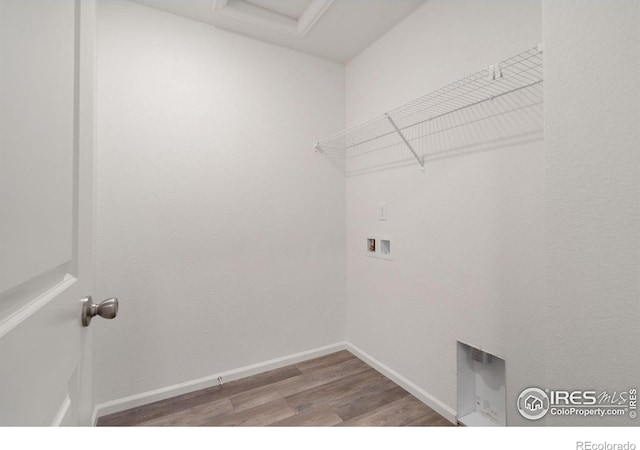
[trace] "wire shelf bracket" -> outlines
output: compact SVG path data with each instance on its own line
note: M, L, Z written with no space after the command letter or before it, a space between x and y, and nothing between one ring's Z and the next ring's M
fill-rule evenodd
M424 170L424 159L418 155L414 149L398 127L394 121L388 113L384 113L384 115L388 120L399 136L411 152L422 168Z
M415 159L424 173L427 153L433 150L434 143L446 140L452 129L474 125L507 113L503 111L518 111L539 106L542 102L543 69L542 44L538 45L503 61L492 65L419 98L386 112L381 115L316 142L313 148L320 153L345 176L366 172L378 167L389 167L409 164ZM413 156L407 160L407 148Z

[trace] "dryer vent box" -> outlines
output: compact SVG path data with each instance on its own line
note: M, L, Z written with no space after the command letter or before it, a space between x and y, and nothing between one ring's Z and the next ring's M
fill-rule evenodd
M466 426L506 426L506 390L505 386L506 376L504 359L498 357L481 349L473 347L462 342L457 342L458 402L457 408L458 422Z

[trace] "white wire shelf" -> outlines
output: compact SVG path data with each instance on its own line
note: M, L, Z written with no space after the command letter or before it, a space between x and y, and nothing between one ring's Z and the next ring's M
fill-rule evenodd
M483 140L505 139L509 136L524 136L540 130L542 119L543 68L542 44L477 72L444 87L365 122L335 134L316 143L315 150L323 154L345 177L378 169L406 165L411 161L416 162L423 168L426 160L440 151L474 145ZM502 128L505 132L497 132L496 128Z

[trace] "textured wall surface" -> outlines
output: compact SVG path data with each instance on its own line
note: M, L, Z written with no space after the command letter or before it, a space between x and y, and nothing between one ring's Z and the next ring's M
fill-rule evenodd
M343 179L312 150L313 139L344 127L344 66L219 31L209 26L127 2L110 0L99 2L98 59L98 286L96 298L118 295L122 306L117 321L96 321L96 404L307 350L344 340L345 258L345 195Z
M386 170L347 179L347 339L448 406L456 410L456 343L457 339L506 359L507 373L507 421L512 425L525 423L515 410L515 399L522 389L543 379L544 338L538 327L544 315L544 150L541 135L534 141L511 146L498 141L494 132L532 118L515 113L494 121L478 135L486 144L426 164L426 173L420 173L417 164L402 169ZM428 2L347 65L347 123L351 126L534 46L542 40L541 7L540 1L432 1ZM367 233L391 236L394 262L364 257L364 240ZM464 127L447 135L447 139L476 143L477 139L464 136ZM387 202L389 219L385 222L377 221L377 203ZM542 129L541 106L537 116Z
M544 2L544 38L546 47L545 132L547 292L548 310L545 324L547 338L546 360L549 388L624 392L639 385L640 358L640 187L640 4L636 1L614 0L610 2ZM628 418L583 418L574 416L548 419L550 425L639 425Z

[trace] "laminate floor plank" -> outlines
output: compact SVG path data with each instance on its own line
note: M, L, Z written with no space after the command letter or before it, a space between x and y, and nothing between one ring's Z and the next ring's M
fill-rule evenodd
M282 380L269 385L253 389L231 396L231 399L236 409L241 410L256 406L261 403L266 403L280 397L284 398L312 388L318 387L339 379L368 370L372 370L370 367L358 359L352 359L340 363L320 368L311 372L307 372L300 375Z
M295 426L315 427L320 426L334 426L342 423L342 419L337 415L331 407L325 405L320 407L311 409L282 420L273 423L269 426L284 426L288 427Z
M410 395L407 391L394 383L390 380L386 380L381 383L372 386L363 391L350 396L329 403L336 413L343 421L347 421L353 418L371 411L406 396Z
M201 426L215 419L235 413L232 402L226 397L215 401L177 412L168 414L158 418L140 423L139 426Z
M312 388L290 396L285 397L290 406L297 412L301 412L356 393L369 386L383 381L385 377L381 374L373 369L369 369L364 371Z
M435 411L432 411L423 416L418 418L407 424L407 426L431 426L443 418Z
M298 363L295 366L302 372L307 372L339 363L341 363L349 360L356 359L356 356L346 350L345 350Z
M423 416L429 413L432 410L415 398L411 396L406 396L374 410L344 422L342 425L349 426L404 426L412 422L415 418Z
M415 398L411 394L346 350L229 382L174 397L98 418L98 426L271 426L453 426L447 420Z
M98 426L134 426L142 422L151 420L162 417L170 413L184 410L221 399L226 397L226 394L222 393L219 386L215 386L184 394L174 397L137 407L121 412L100 417L98 421Z
M241 411L272 402L272 401L285 399L284 398L278 386L271 385L253 389L246 392L242 392L229 397L234 407L237 412Z
M301 383L300 387L292 385L292 389L285 391L285 396L292 395L307 389L324 384L367 370L371 370L371 367L356 357L345 361L315 369L312 371L303 373L300 379L303 383L307 382L306 386Z
M280 399L258 406L211 420L203 424L207 426L266 426L278 421L282 420L295 415L294 409L293 411L284 399Z
M430 424L429 426L433 426L444 427L444 426L449 427L455 426L454 424L450 422L446 419L444 417L440 417L438 420Z
M285 380L302 374L300 370L292 364L284 367L272 370L248 377L236 380L223 384L222 389L223 393L228 396L232 396L239 393L270 385L279 381Z

